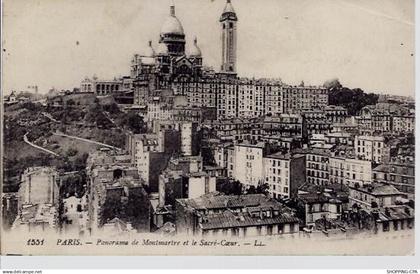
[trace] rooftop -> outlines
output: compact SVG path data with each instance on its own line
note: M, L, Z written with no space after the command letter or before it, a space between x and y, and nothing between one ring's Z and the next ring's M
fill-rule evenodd
M296 159L297 158L304 157L304 154L298 153L292 154L288 153L284 153L280 151L281 152L278 152L265 156L265 158L270 158L284 160Z
M205 221L200 224L202 229L206 230L209 229L220 229L236 227L242 227L262 225L267 225L289 223L298 223L299 221L298 217L294 217L289 213L281 213L276 216L262 218L258 217L253 217L247 213L240 213L236 214L227 210L222 213L212 215L205 217Z
M394 186L386 184L376 183L371 183L373 184L368 184L360 187L358 188L354 187L350 187L353 189L357 189L357 190L362 192L369 193L372 195L377 196L383 196L396 195L401 194L401 192L397 190Z
M399 205L401 206L395 206L384 208L380 208L378 213L378 221L382 222L389 221L398 220L409 219L413 219L414 217L414 211L413 209L409 207L404 205Z
M189 207L200 210L209 209L237 208L254 207L263 207L277 209L281 209L282 205L274 199L266 197L265 195L261 194L235 195L226 195L215 193L210 193L194 199L178 199L177 201Z

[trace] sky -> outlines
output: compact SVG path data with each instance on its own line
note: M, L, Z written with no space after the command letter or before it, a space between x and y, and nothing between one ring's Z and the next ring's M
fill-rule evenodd
M297 84L302 81L309 85L322 85L326 80L338 78L343 85L352 88L361 88L368 92L384 93L414 96L414 49L414 0L232 0L238 19L238 37L237 70L239 76L281 78L286 84ZM38 85L40 92L45 92L52 87L60 89L71 89L79 86L83 77L96 75L101 79L110 79L129 74L131 59L134 53L144 53L148 39L157 47L161 27L169 13L170 0L4 0L3 33L3 91L8 94L11 90L25 90L28 85ZM186 35L187 51L196 36L203 55L203 63L219 70L221 61L220 24L218 20L227 0L175 0L176 14L183 26Z

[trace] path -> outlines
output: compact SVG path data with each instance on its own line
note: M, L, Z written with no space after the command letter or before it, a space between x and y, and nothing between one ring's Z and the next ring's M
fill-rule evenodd
M120 151L121 151L121 148L116 147L103 143L87 139L79 137L69 135L61 133L53 133L53 135L57 136L70 138L78 140L95 144L105 147L113 149Z
M41 113L41 114L49 119L54 122L58 123L61 122L52 117L52 115L48 113L44 112Z
M23 138L25 143L26 143L33 147L43 151L47 153L51 154L55 156L59 156L60 155L54 152L39 146L33 143L28 140L27 135L29 133L26 133Z

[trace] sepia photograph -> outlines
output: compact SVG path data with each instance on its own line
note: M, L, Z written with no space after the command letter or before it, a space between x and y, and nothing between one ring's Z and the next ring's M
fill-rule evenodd
M387 256L415 256L415 1L409 0L102 0L4 0L2 4L1 189L1 255L103 255L122 256L145 255L253 255L314 256L318 255Z

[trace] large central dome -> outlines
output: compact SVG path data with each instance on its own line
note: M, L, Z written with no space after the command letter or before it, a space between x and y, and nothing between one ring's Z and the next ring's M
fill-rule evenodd
M182 35L184 34L184 30L180 22L176 17L171 16L167 18L161 29L161 34L177 34Z
M175 7L173 4L170 8L170 15L166 20L163 25L161 29L161 34L173 34L184 35L184 30L181 23L175 15Z

